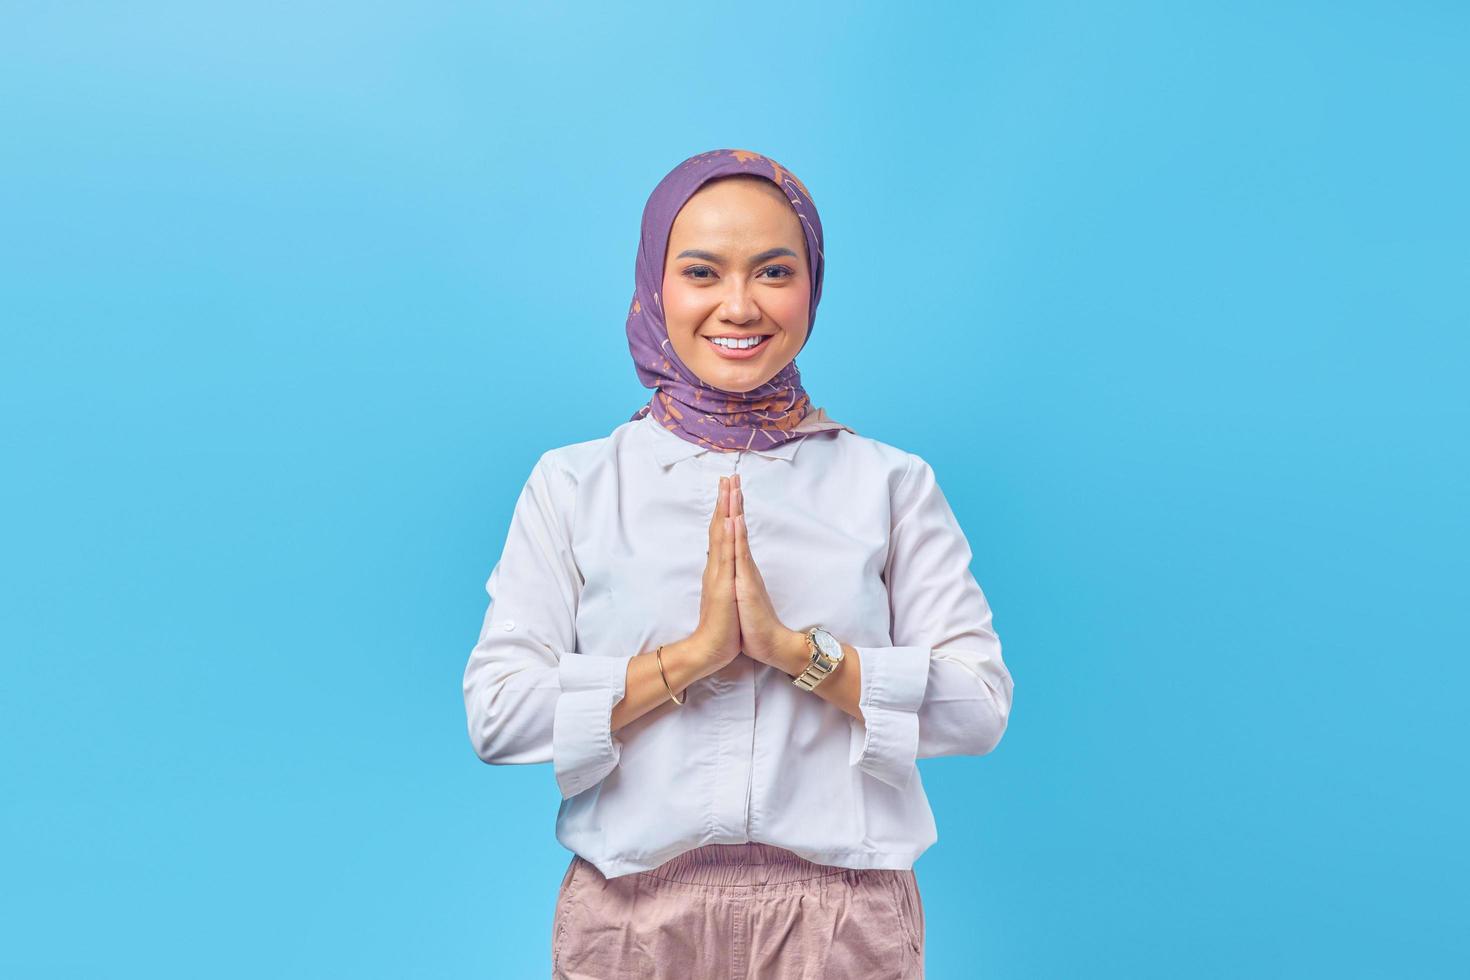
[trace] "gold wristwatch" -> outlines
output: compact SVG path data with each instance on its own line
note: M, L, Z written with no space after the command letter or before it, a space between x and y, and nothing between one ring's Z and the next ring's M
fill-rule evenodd
M810 662L804 671L793 680L793 684L809 692L836 670L843 660L844 652L840 644L833 635L820 626L814 626L805 631L805 635L810 653Z

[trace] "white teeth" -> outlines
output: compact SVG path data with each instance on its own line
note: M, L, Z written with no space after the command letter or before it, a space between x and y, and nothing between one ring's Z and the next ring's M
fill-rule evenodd
M746 349L754 346L765 338L759 337L742 340L735 340L727 338L708 338L713 342L723 347L734 349Z

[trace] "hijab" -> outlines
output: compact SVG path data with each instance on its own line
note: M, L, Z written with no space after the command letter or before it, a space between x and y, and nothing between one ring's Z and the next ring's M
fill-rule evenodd
M822 287L824 263L822 226L815 206L802 181L775 161L752 151L721 149L698 154L681 162L657 184L645 205L635 269L635 291L625 327L629 346L641 384L656 391L650 400L631 416L634 421L651 413L658 424L696 445L724 451L775 446L817 431L849 427L828 418L823 409L814 409L804 388L794 358L767 382L747 392L731 392L711 386L684 365L670 343L660 296L670 233L677 214L700 187L715 178L737 174L754 174L770 180L782 191L801 222L812 281L807 342L811 335Z

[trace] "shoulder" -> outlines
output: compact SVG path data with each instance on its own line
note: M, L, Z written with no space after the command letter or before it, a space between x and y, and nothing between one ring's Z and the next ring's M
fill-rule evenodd
M845 429L837 432L832 448L847 465L843 468L850 479L862 480L864 486L875 487L885 483L889 501L889 518L894 527L907 520L923 520L925 515L949 512L949 504L935 471L929 460L920 454L878 439L860 435Z
M540 474L541 479L555 483L560 488L574 489L596 471L615 461L619 454L626 451L630 442L637 434L638 421L628 421L619 425L610 433L601 437L567 444L546 450L538 459L533 470L533 476Z
M929 469L929 463L918 454L882 440L844 429L837 430L830 442L833 452L850 472L869 481L885 480L892 496L897 497L904 488L911 484L916 476Z

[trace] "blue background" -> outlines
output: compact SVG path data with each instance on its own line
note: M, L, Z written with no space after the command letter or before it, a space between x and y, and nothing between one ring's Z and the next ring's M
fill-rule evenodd
M941 838L919 861L931 977L1447 976L1466 962L1465 746L1467 526L1467 13L1451 3L731 5L419 3L4 3L0 8L0 396L4 515L0 975L35 977L536 977L548 971L552 903L569 855L552 836L558 797L549 766L486 768L469 748L459 685L518 489L542 450L604 435L644 402L623 338L641 207L659 177L692 152L738 146L775 156L810 186L826 223L829 272L812 342L797 361L815 402L857 430L928 458L968 534L1017 688L1010 732L993 755L922 762Z

